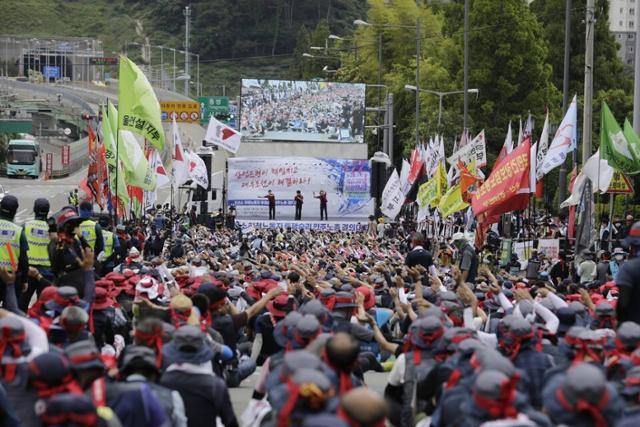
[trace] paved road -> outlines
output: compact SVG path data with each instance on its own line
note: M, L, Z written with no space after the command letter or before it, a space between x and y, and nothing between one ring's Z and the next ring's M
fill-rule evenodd
M17 197L19 202L19 207L15 218L16 223L21 224L33 217L33 204L35 200L40 197L46 197L50 202L51 208L50 213L55 212L67 204L68 195L86 175L86 169L67 177L59 179L46 181L41 179L34 180L28 179L17 179L4 177L0 178L0 183L8 193Z
M246 408L251 398L255 382L259 375L259 370L249 378L243 382L239 388L230 389L230 395L233 407L237 417L239 418ZM365 375L365 380L368 387L383 396L383 394L387 379L389 373L382 373L370 372Z

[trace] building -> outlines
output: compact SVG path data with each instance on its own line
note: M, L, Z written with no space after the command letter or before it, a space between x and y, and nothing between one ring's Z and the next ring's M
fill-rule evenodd
M635 58L635 43L636 19L636 8L640 0L610 0L609 5L609 28L619 44L618 55L628 69L633 69Z

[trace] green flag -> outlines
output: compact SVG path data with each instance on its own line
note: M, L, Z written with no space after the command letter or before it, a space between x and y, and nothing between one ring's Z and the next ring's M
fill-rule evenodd
M636 153L639 151L633 143L628 140L627 136L620 128L607 104L603 100L601 119L600 144L600 149L601 157L607 160L610 166L626 174L635 174L640 173L640 163L639 158Z
M151 86L143 72L128 58L121 55L119 69L119 92L118 96L119 120L119 130L127 130L141 135L160 151L164 149L164 131L162 125L160 105Z
M149 167L148 162L140 145L132 133L125 130L120 130L117 141L118 145L118 157L125 174L125 180L127 185L141 188L144 190L151 191L155 190L156 184L156 175ZM109 120L112 126L117 125L118 112L114 105L109 102Z
M623 132L629 144L630 151L634 155L636 159L640 159L640 139L634 130L628 119L625 119L624 128ZM640 170L637 171L640 172Z
M115 199L116 191L116 182L117 184L117 192L122 211L126 210L129 202L125 180L125 175L120 165L116 160L116 143L114 139L114 134L111 127L114 122L117 122L117 110L109 101L107 111L103 111L103 115L102 126L106 157L109 180L109 184L112 195ZM116 169L117 171L117 181L116 178Z

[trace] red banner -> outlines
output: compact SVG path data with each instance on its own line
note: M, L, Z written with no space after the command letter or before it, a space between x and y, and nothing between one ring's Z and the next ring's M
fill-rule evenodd
M410 171L407 180L409 184L413 184L416 180L418 178L422 175L422 171L424 164L424 159L421 158L421 154L420 149L416 147L413 151L411 156L410 163Z
M61 148L61 162L63 167L69 165L70 161L70 149L69 145L63 145Z
M495 167L487 180L476 192L472 200L473 213L477 216L484 214L494 216L511 211L524 209L528 201L529 191L530 139L526 139L523 143L513 150L506 158Z
M46 153L45 170L45 177L50 178L52 174L53 160L53 153Z

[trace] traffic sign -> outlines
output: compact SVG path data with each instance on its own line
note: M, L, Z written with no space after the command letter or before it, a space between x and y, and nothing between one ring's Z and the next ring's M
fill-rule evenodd
M201 124L208 124L210 117L222 114L229 114L229 98L225 96L205 96L199 97L201 116Z
M619 171L615 171L612 179L608 188L607 193L620 194L633 194L633 187L628 177Z
M171 121L174 116L177 122L184 122L197 123L200 118L200 103L193 101L160 101L161 111L161 116L163 121Z
M89 65L117 65L118 63L118 58L116 57L90 57L89 60Z

